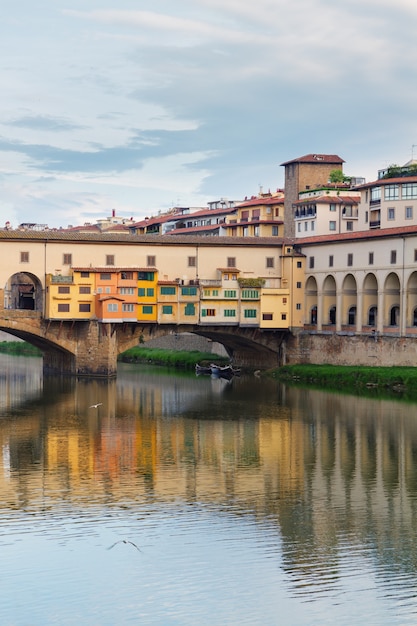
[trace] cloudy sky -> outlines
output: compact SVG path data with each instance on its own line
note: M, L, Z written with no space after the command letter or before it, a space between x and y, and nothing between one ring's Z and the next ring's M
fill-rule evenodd
M0 227L8 220L15 226L23 222L45 223L52 227L82 224L112 214L140 219L175 206L206 206L207 202L222 197L236 199L283 186L282 162L313 152L337 154L345 160L345 173L374 180L379 169L394 163L402 165L417 153L417 0L174 0L22 0L4 1L1 24L0 85Z

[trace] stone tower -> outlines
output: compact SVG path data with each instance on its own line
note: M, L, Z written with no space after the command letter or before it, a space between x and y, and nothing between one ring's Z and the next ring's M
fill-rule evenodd
M336 169L343 170L343 166L344 160L337 155L315 154L309 154L296 159L280 164L285 167L285 176L284 227L284 235L287 237L295 237L295 227L292 207L294 202L298 200L300 191L311 190L325 186L328 184L331 171Z

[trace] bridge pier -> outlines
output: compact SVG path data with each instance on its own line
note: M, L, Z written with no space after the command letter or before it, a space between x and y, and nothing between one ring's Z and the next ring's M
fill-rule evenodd
M117 375L117 366L118 344L117 338L116 325L112 324L100 323L96 321L90 321L89 325L79 325L84 327L79 329L76 346L75 363L75 374L79 376L106 377L112 377Z

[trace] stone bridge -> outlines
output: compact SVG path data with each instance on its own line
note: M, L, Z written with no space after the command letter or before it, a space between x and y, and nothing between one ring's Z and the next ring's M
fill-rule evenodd
M249 328L191 325L167 325L132 323L102 323L94 320L88 321L52 321L44 319L40 311L4 309L0 311L0 329L39 348L43 354L43 366L45 374L63 374L79 376L104 377L116 376L118 355L130 348L154 338L173 333L181 334L185 332L197 334L222 344L236 366L259 369L279 366L285 362L286 342L289 336L288 331L264 331L254 328Z

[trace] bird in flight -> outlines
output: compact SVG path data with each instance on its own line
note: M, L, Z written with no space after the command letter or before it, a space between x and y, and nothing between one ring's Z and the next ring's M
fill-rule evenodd
M136 548L139 552L141 552L140 548L133 542L132 541L123 539L123 540L116 541L115 543L108 548L108 550L112 549L114 546L120 543L129 544Z
M98 404L94 404L89 407L90 408L96 408L101 405L103 404L101 403L96 403Z

